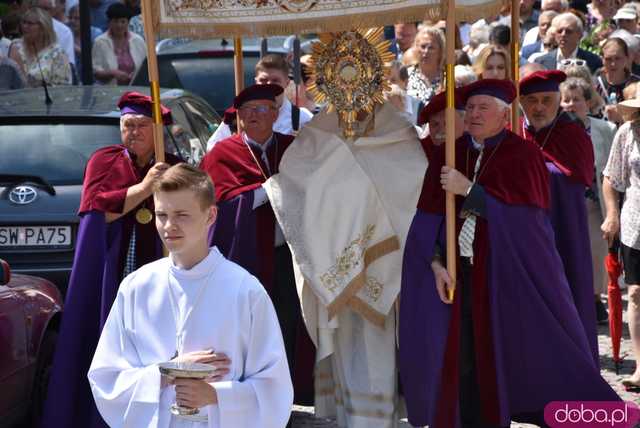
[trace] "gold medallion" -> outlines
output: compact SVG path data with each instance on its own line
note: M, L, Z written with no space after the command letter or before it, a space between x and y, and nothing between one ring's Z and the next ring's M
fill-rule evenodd
M145 207L138 209L135 216L138 223L142 224L146 224L150 223L153 219L153 215L151 211Z

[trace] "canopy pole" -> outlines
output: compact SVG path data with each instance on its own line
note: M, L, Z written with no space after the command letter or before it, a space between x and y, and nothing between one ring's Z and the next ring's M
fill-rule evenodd
M243 56L242 39L239 37L234 37L234 67L235 89L235 94L238 95L244 88L244 77ZM238 134L241 134L242 130L241 124L239 116L239 112L236 112L236 127ZM262 44L266 46L266 42ZM263 43L265 40L263 38Z
M155 48L156 44L153 16L151 8L151 0L142 0L141 4L143 23L147 49L147 56L148 72L152 102L153 102L153 130L154 136L155 162L164 162L165 158L163 124L161 109L159 75L157 59Z
M235 92L237 96L244 88L244 75L242 41L241 37L234 37L234 62L235 84Z
M520 0L511 0L511 65L513 81L516 88L516 97L512 105L511 130L520 136L519 115L519 73L520 55L519 51L520 47Z
M446 85L447 99L445 116L446 122L446 138L445 147L446 165L452 168L455 168L455 75L454 69L455 65L455 0L447 0L446 33ZM450 192L446 192L446 220L447 256L447 270L452 281L453 286L449 291L449 299L453 300L455 289L457 273L456 268L456 232L455 227L456 223L455 212L455 195Z

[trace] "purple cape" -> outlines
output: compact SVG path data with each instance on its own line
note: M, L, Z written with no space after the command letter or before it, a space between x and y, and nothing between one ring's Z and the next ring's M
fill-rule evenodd
M272 299L278 312L283 302L278 300L279 291L275 288L282 285L275 282L276 261L274 255L274 241L275 219L269 203L253 210L254 192L250 190L219 204L217 219L209 233L210 245L215 245L226 258L238 264L258 278ZM301 316L295 327L295 363L293 367L294 402L308 406L313 398L313 372L315 357L315 348L308 335ZM297 297L295 302L284 301L285 305L298 305ZM296 288L292 282L291 287Z
M104 213L99 211L89 211L81 215L73 266L65 301L64 312L59 334L42 422L42 428L68 428L73 427L102 428L107 426L99 414L94 402L87 378L87 374L103 327L117 293L122 276L123 262L123 250L128 247L131 231L131 214L110 223L106 223ZM145 245L146 253L153 253L156 259L162 256L162 250L157 233L154 245ZM145 259L151 254L144 254Z
M504 204L486 194L486 221L479 219L478 228L484 221L487 230L488 258L486 267L490 330L494 360L497 403L490 403L496 407L499 425L508 425L511 419L519 419L519 415L536 415L540 418L546 404L552 401L618 401L619 397L602 378L593 360L591 350L565 277L562 262L555 248L553 232L546 212L539 208ZM438 297L430 264L436 239L444 245L443 216L418 211L414 218L405 247L400 306L399 358L400 374L411 424L415 426L428 425L433 428L452 428L460 425L457 395L458 373L445 373L446 362L457 360L458 355L447 355L447 340L458 333L450 328L459 328L452 315L458 305L445 305ZM453 391L453 400L444 401L444 390Z
M594 298L593 277L591 249L589 239L589 230L585 199L585 188L584 184L568 178L552 163L546 163L551 175L550 187L551 191L550 218L555 236L556 246L563 263L565 272L578 313L589 341L595 363L599 367L599 356L597 338L597 327Z

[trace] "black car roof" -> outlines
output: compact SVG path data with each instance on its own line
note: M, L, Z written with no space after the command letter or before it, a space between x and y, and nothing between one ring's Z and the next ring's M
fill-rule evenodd
M48 107L45 102L44 88L33 88L0 92L0 117L14 118L19 117L32 117L45 116L54 117L73 116L112 117L116 118L120 116L119 111L116 105L122 94L127 91L137 91L149 95L149 87L133 86L94 86L57 86L48 88L50 96L53 102ZM188 94L188 92L180 89L161 90L161 100L166 101Z

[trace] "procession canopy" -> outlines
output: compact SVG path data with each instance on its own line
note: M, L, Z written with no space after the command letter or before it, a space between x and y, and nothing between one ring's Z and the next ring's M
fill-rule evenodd
M422 21L426 19L438 19L445 16L447 1L439 0L160 0L152 2L154 27L161 37L175 37L206 38L236 36L263 36L330 32L348 30L354 28L369 28L403 22ZM505 0L455 0L456 21L470 21L497 14Z

